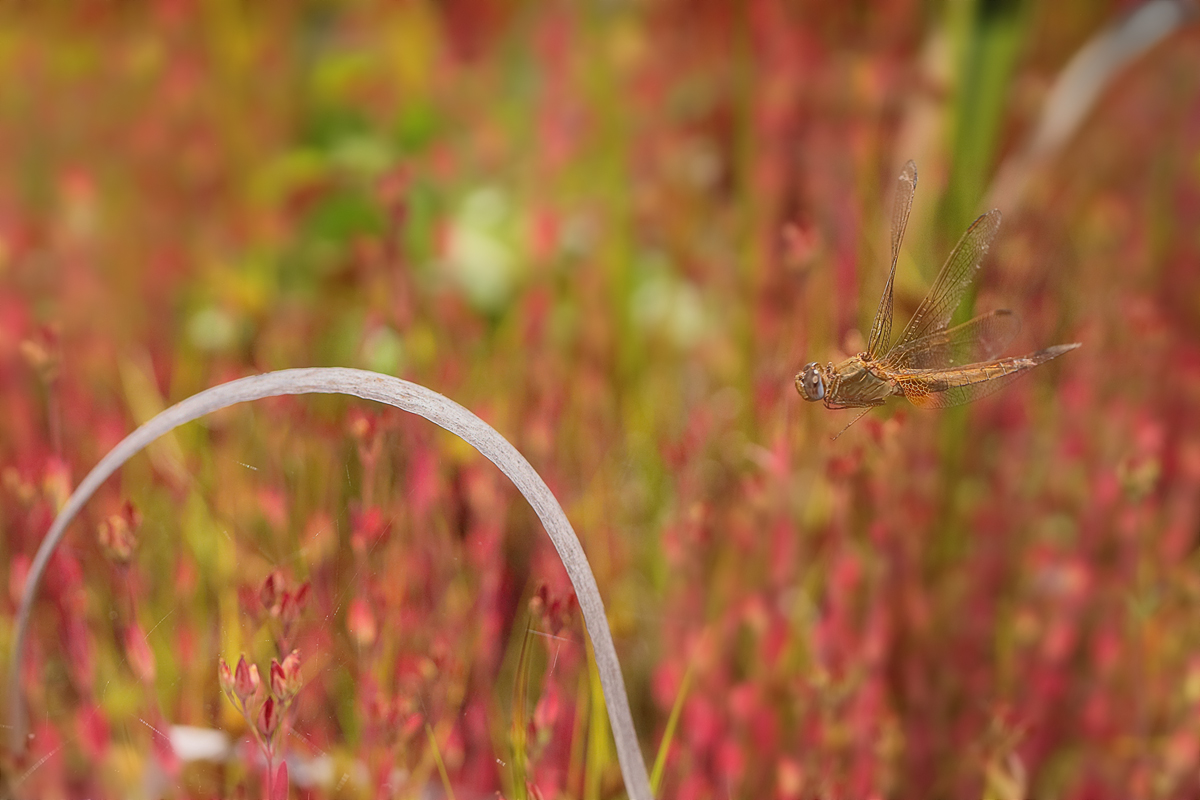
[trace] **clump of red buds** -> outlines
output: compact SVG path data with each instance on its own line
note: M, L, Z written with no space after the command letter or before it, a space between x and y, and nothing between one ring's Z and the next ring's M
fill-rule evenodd
M219 661L219 680L222 690L245 719L267 762L268 782L275 784L284 780L284 796L286 796L286 771L281 768L277 774L272 768L279 745L283 738L285 716L301 686L299 651L293 650L281 662L272 658L269 674L269 686L261 680L257 665L248 664L243 654L232 671L223 657ZM274 797L280 787L276 785L269 795Z
M259 588L258 599L269 618L277 621L279 627L277 642L281 650L285 650L291 642L300 618L308 602L310 591L310 585L307 581L294 588L289 588L286 580L280 571L276 570L269 574Z
M543 582L537 588L534 595L529 602L529 610L532 618L537 621L540 630L552 637L560 636L572 622L579 607L577 598L573 592L556 592Z
M97 538L105 556L119 566L127 566L131 560L137 543L137 533L142 521L141 514L127 501L119 513L113 514L101 522L97 531Z
M278 701L286 706L294 699L300 688L300 659L298 650L293 650L281 663L272 658L270 672L271 692Z

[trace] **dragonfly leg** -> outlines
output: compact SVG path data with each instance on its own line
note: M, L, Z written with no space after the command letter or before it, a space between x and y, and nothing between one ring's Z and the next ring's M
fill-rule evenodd
M863 412L855 417L835 435L831 439L831 441L835 441L850 427L868 413L872 407L868 407L863 410Z

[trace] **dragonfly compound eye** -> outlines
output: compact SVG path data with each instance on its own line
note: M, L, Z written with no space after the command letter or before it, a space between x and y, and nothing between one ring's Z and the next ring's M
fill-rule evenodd
M797 388L803 397L809 401L820 401L825 395L825 387L823 379L815 361L807 365L802 373L796 379Z

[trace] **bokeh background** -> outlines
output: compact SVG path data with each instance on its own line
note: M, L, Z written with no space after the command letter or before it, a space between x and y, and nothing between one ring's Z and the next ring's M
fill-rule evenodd
M1038 126L1086 93L1052 91L1073 56L1147 7L1119 0L830 3L704 0L241 2L87 2L8 5L0 14L0 560L5 578L0 648L10 650L16 605L33 552L72 486L124 435L165 406L227 379L290 366L355 366L419 381L472 409L509 438L547 479L582 538L606 600L647 761L668 741L660 796L674 798L1200 797L1200 33L1188 22L1093 82L1099 95L1065 137L1039 149ZM267 664L297 647L305 682L290 715L291 797L611 798L624 792L568 583L536 518L493 465L422 420L347 399L305 397L232 408L162 440L105 484L54 559L38 601L27 662L0 662L0 678L19 670L34 727L24 752L3 751L3 792L21 797L257 797L263 789L262 761L248 739L218 761L190 760L166 743L171 725L247 734L218 682L218 658ZM981 276L976 308L1015 308L1025 323L1014 353L1074 340L1084 346L970 407L932 413L890 403L830 442L849 417L800 400L791 381L802 364L858 352L885 277L888 209L896 173L912 157L921 174L897 281L897 327L917 304L949 248L975 215L998 203L1006 219Z

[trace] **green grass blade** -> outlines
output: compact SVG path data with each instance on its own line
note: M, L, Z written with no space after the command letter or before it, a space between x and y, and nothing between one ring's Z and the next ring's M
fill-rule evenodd
M436 740L433 729L427 721L425 727L430 742L434 759L441 778L446 795L449 800L455 800L455 795Z
M533 636L533 628L527 624L523 638L515 672L510 742L512 751L512 793L515 800L527 800L527 741L528 721L527 712L530 663L530 646Z
M652 791L657 797L666 761L685 699L688 693L692 672L692 666L690 663L681 682L679 690L668 719L662 740L652 769L650 781Z

